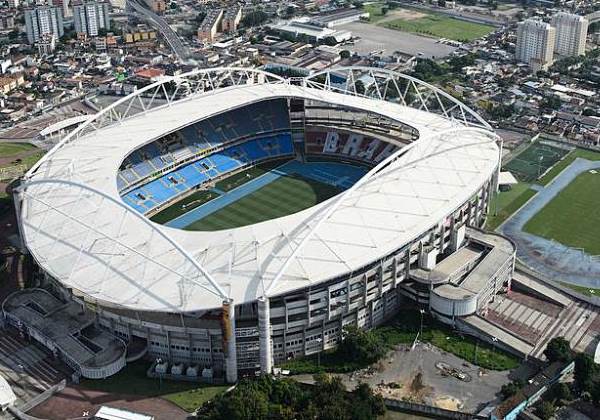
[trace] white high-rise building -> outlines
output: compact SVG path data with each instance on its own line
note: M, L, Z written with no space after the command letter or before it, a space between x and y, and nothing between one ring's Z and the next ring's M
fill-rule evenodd
M45 35L50 35L56 38L60 38L64 34L63 17L62 10L60 7L50 6L37 6L37 7L25 10L25 18L26 30L29 43L32 44L40 40L41 37Z
M517 60L528 64L533 71L545 70L552 64L555 44L556 29L549 24L539 20L532 19L528 19L519 23L517 29L517 40L515 56Z
M556 38L554 50L556 54L563 56L577 56L585 54L586 39L589 23L586 17L564 12L559 12L552 17L551 25L556 28Z
M73 5L73 10L74 28L77 33L84 33L90 36L97 36L100 29L110 29L110 22L108 4L109 3L96 1L89 1Z

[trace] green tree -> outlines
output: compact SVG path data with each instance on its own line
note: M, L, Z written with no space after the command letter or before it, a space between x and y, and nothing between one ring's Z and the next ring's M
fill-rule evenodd
M544 354L550 363L558 361L561 362L569 362L572 358L572 354L569 342L563 337L556 337L549 341L545 350Z
M594 363L594 361L592 357L585 353L578 353L575 357L574 362L575 360L574 376L575 382L578 388L583 391L590 392L593 386L592 379L597 374L598 370L598 365Z
M353 393L352 402L352 420L369 420L385 414L386 409L385 404L381 395L375 395L369 385L365 383L360 383Z
M558 96L554 95L552 95L545 97L540 103L540 107L543 109L550 109L557 110L561 107L562 103L562 102Z
M502 385L500 392L503 398L507 399L517 394L518 391L522 388L524 384L521 380L516 380L504 385Z
M573 396L569 386L565 383L562 382L555 385L553 390L554 392L554 396L560 401L564 400L565 401L569 401L573 399Z
M260 10L258 10L249 13L242 18L241 22L244 27L252 27L261 25L269 19L269 15L265 12Z
M345 337L338 347L339 353L348 360L363 360L367 363L372 363L378 360L384 356L387 350L385 343L379 335L372 331L366 331L352 325L344 328Z
M339 54L341 59L347 59L351 57L351 52L347 50L341 50Z
M543 420L548 420L552 418L555 412L555 406L550 402L546 401L542 401L537 407L535 411L536 415L540 417Z

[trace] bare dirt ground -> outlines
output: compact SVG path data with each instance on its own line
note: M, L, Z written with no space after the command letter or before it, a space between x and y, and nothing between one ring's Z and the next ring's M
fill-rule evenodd
M148 398L137 396L118 395L85 389L77 386L69 386L27 414L40 418L56 420L68 419L81 416L92 415L103 405L124 409L153 416L157 419L179 420L187 418L188 413L168 401L158 398Z
M421 18L427 16L427 14L414 10L406 9L399 9L393 10L388 12L385 17L381 19L376 22L378 24L384 23L398 19L408 20L406 21L416 20Z

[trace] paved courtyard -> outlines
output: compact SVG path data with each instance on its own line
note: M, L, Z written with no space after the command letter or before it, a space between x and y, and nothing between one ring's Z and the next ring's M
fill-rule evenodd
M456 50L456 47L438 43L436 39L394 30L362 22L355 22L339 26L339 29L351 31L353 35L361 37L354 45L345 46L348 50L362 54L368 54L374 51L378 52L383 50L383 54L388 55L392 54L397 51L414 55L421 53L424 57L431 58L439 58L444 57Z

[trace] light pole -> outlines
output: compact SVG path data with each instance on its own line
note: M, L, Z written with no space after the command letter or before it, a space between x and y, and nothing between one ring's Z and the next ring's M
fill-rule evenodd
M157 357L155 367L155 371L158 375L159 379L159 390L162 390L162 374L161 372L157 372L157 368L159 364L162 364L162 359Z
M494 336L493 338L492 336L493 352L494 357L495 355L495 351L496 343L498 340L498 338Z
M422 335L423 323L423 318L425 311L425 310L421 308L419 311L420 313L420 326L419 337L423 336Z
M323 340L322 338L318 338L315 340L319 343L319 347L317 355L318 363L318 369L320 369L320 356L322 349L322 344Z

